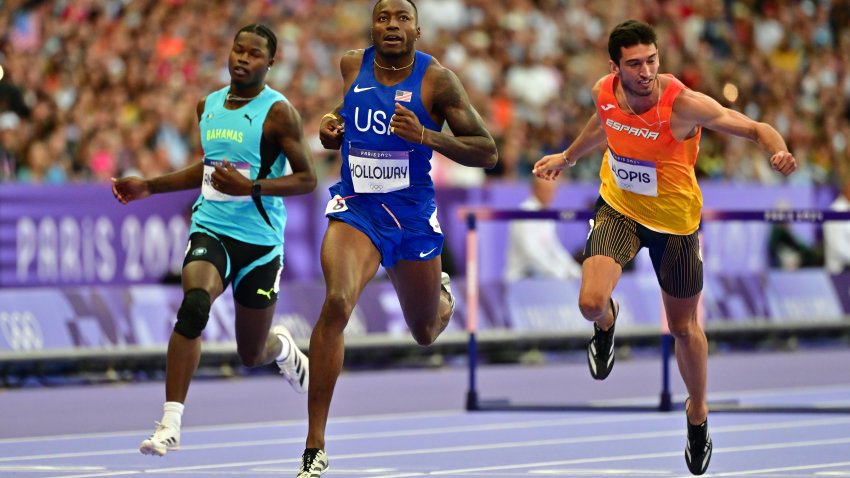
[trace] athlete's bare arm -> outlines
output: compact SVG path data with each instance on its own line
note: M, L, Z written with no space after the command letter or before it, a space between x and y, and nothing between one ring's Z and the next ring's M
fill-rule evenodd
M774 169L787 176L796 170L796 163L795 159L788 149L784 140L775 128L766 123L755 121L739 112L724 107L711 97L693 90L685 89L675 100L671 117L671 128L676 139L682 139L688 136L696 126L701 126L711 130L748 139L755 142L765 151L771 155L770 162Z
M276 178L260 180L262 195L285 196L296 195L308 193L315 189L317 182L316 175L310 150L303 136L303 127L300 115L296 109L287 101L277 101L269 112L264 125L264 135L275 142L279 146L289 162L292 174Z
M189 189L200 188L203 180L203 160L199 160L177 171L147 180L147 186L151 194L154 194ZM196 113L199 123L205 109L206 96L198 102L196 109Z
M422 143L458 163L466 166L492 168L497 164L498 156L495 141L487 129L482 118L470 103L468 96L457 76L451 71L441 66L433 59L422 81L422 102L429 111L433 120L438 124L447 122L453 135L431 130L424 129L414 113L398 103L391 124L395 134L410 142Z
M344 105L344 99L342 99L332 110L321 119L320 124L320 141L325 149L340 149L344 134L344 123L340 113ZM343 55L340 61L340 69L343 79L343 97L350 87L352 82L356 79L361 64L364 50L350 50Z
M278 101L271 106L263 125L263 136L279 148L287 158L293 173L279 177L259 180L262 196L290 196L308 193L314 190L317 182L310 151L303 137L302 121L298 112L288 101ZM211 177L216 189L226 194L237 196L251 195L253 182L241 174L231 165L217 166Z
M146 198L153 194L200 188L203 178L203 160L192 163L177 171L154 178L145 179L137 177L111 178L113 194L120 203L126 204L132 201ZM199 121L203 113L205 105L205 98L200 100L196 108L197 117Z
M607 136L603 126L599 120L598 116L595 112L588 121L577 138L573 142L566 151L545 156L536 162L533 168L533 173L541 179L555 180L565 168L574 166L578 159L607 143ZM598 97L600 91L602 79L593 87L592 94L594 99Z

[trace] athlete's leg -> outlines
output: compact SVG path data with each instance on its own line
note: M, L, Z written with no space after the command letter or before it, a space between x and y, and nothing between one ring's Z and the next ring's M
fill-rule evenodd
M701 475L707 470L712 454L713 444L708 429L707 417L709 412L706 395L707 383L707 339L697 319L697 309L701 292L689 298L677 298L663 291L662 295L666 311L670 332L675 338L675 353L679 370L689 395L685 410L687 425L687 440L685 450L685 461L692 474Z
M201 348L200 330L190 325L186 328L191 331L180 333L177 327L172 332L168 343L166 369L166 401L184 403L186 398L191 380L200 360ZM190 297L198 297L203 295L202 290L208 295L208 301L211 305L223 291L223 285L219 272L212 263L204 261L194 261L185 265L182 272L182 286L184 293L184 304L181 309L185 306L190 316L182 319L178 317L178 323L182 320L206 320L202 318L191 317L192 312L203 316L205 305L194 304L193 302L202 302L203 298L194 300Z
M152 435L140 444L140 453L147 455L164 455L170 450L179 449L180 431L185 400L192 377L199 363L201 346L201 334L208 320L211 305L221 293L224 287L222 276L219 267L228 259L221 243L216 239L204 234L195 233L190 236L190 252L185 258L182 273L183 300L177 313L177 320L169 340L166 361L166 401L163 406L163 415ZM220 262L218 268L212 261Z
M318 321L312 333L310 343L310 377L308 400L309 428L305 447L325 449L325 429L335 384L342 367L344 355L344 340L343 333L352 312L365 286L377 271L381 258L380 253L367 235L347 223L330 219L321 250L321 263L326 286L326 294Z
M263 309L254 309L243 306L237 302L235 306L235 329L237 348L237 352L243 365L250 367L255 367L272 362L281 352L281 343L274 334L269 334L275 310L275 304Z
M696 425L703 423L707 417L708 409L706 396L707 378L707 340L703 330L697 319L697 310L700 294L687 298L676 298L667 293L662 291L662 295L670 331L675 339L675 353L679 370L684 382L690 398L690 402L686 412L690 423Z
M609 329L613 325L614 315L610 302L613 291L622 273L622 266L610 257L602 255L595 255L584 260L582 264L582 277L579 298L579 309L586 320L595 322L600 329L604 331Z
M253 367L267 364L279 356L284 348L288 351L288 347L283 347L280 339L270 331L278 297L278 290L282 269L281 256L273 250L244 266L237 273L232 286L235 306L235 331L237 346L237 352L244 366Z
M622 274L622 267L633 259L641 247L641 242L637 232L638 226L636 222L613 209L600 198L597 202L594 219L590 223L591 228L585 246L586 258L582 265L582 279L579 296L579 307L582 314L586 319L593 322L593 335L587 346L588 365L592 378L603 381L612 371L615 361L615 323L619 308L611 296Z
M452 314L452 307L451 298L446 291L441 289L441 257L438 256L426 261L399 260L393 267L386 270L397 292L402 310L407 324L416 342L421 345L430 345L447 326Z
M606 331L614 324L614 312L611 301L611 295L621 276L623 266L633 259L640 249L641 245L637 232L637 223L612 208L600 198L596 203L594 219L590 223L590 229L585 246L585 259L582 264L582 279L579 297L579 307L584 319L595 322L597 330Z
M700 250L698 232L688 235L657 235L649 249L650 254L662 292L669 329L675 340L675 352L680 373L691 398L687 412L689 420L692 424L699 424L705 421L708 411L706 396L707 342L705 335L697 319L697 309L703 286L703 268Z

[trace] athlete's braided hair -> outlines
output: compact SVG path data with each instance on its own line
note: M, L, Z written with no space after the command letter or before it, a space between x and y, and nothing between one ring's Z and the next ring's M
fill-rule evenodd
M244 32L253 33L266 38L270 56L270 58L274 59L277 47L277 38L270 28L263 24L251 24L243 27L235 34L234 42L238 35Z

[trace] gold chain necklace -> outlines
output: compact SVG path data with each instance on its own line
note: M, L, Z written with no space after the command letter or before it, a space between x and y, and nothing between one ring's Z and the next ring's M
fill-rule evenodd
M656 114L658 121L653 123L649 123L645 120L633 110L629 103L627 94L624 88L623 91L624 102L628 109L631 114L635 116L643 122L646 126L650 128L659 127L663 122L660 117L660 113L659 109L661 92L660 91L660 81L656 78L655 84L659 86L659 97L655 104L656 108Z
M245 102L250 101L258 97L265 89L265 84L258 94L251 97L242 97L234 95L228 92L226 95L226 101L232 101Z
M413 60L410 64L406 66L398 68L393 66L387 67L382 66L378 63L376 58L373 59L374 64L380 69L391 71L398 71L406 69L411 67L415 62L415 56Z

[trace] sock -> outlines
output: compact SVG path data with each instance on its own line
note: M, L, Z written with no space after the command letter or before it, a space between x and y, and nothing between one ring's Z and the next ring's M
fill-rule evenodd
M172 401L165 402L163 407L164 413L161 422L163 425L174 427L179 429L181 425L183 410L184 412L184 404Z
M287 359L291 353L291 349L293 345L287 337L282 335L277 335L281 343L281 353L277 356L276 361L281 362Z

